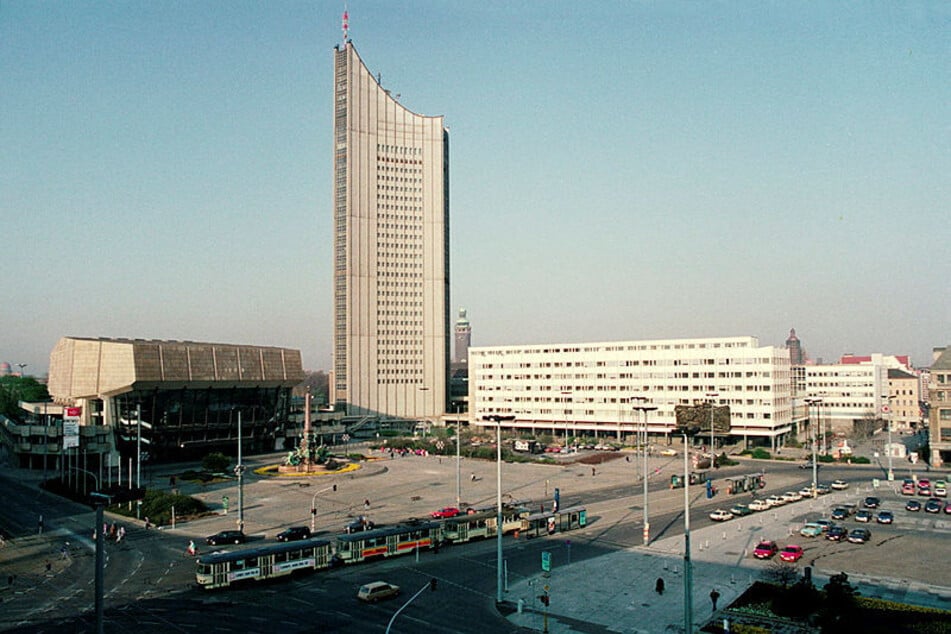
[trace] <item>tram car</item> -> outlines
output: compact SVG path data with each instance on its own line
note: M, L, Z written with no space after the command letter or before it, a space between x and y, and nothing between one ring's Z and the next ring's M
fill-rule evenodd
M312 538L305 540L265 545L248 549L226 552L222 551L200 556L197 561L196 583L207 590L226 587L240 581L250 581L287 576L299 571L324 569L333 566L333 549L330 541Z
M498 516L497 510L484 509L465 514L459 515L443 520L442 537L447 544L464 543L469 541L497 536ZM509 534L521 529L522 519L530 514L527 509L520 507L502 507L502 520L503 534Z
M347 564L373 559L412 553L418 549L433 549L442 539L442 522L421 522L413 524L406 524L335 536L336 556L342 563Z
M532 513L522 518L520 532L530 538L586 527L587 521L586 507L576 506L554 511Z

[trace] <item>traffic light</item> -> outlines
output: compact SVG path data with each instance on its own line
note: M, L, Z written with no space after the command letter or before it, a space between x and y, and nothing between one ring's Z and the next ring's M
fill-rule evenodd
M430 589L431 591L435 591L437 587L437 579L433 578L430 581Z
M542 604L546 606L550 606L550 599L549 595L545 594L544 595L540 595L539 598Z
M311 515L316 515L316 508L311 508Z

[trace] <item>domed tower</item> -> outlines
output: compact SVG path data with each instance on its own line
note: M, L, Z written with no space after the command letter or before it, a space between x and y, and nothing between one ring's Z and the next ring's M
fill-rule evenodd
M471 343L471 326L467 316L467 310L464 308L459 308L459 317L455 323L454 330L455 352L454 363L461 364L466 364L468 357L468 348Z
M786 347L789 351L790 355L790 362L792 366L802 365L804 361L801 343L793 327L785 343Z

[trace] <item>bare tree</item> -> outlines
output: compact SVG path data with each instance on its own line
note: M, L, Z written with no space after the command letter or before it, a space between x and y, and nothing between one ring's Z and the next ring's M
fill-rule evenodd
M763 573L763 577L768 581L779 584L786 588L791 584L797 581L801 575L797 565L777 559L773 559L767 566Z

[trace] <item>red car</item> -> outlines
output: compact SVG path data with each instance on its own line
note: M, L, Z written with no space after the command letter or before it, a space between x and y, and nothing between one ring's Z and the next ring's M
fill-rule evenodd
M435 519L449 518L454 517L460 514L460 510L455 507L445 507L431 513L431 517Z
M761 559L769 559L778 552L778 547L774 541L761 541L755 548L753 552L754 557Z
M789 562L797 562L803 555L803 547L796 545L788 545L780 551L779 556L782 561Z

